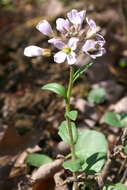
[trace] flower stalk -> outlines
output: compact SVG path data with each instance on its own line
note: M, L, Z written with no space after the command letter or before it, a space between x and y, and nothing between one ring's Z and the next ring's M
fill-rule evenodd
M73 66L70 66L70 76L68 86L67 93L66 108L66 113L71 111L70 106L70 101L71 95L73 84L73 78L74 70ZM74 141L72 131L71 125L71 121L67 116L66 119L68 126L68 133L70 140L70 146L71 156L72 160L76 160L76 156L75 152ZM73 190L78 190L77 176L76 172L73 172L73 176L75 180L74 184L73 185Z

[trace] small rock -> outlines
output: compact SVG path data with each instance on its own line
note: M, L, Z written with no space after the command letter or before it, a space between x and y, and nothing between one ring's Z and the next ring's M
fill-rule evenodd
M91 128L93 128L95 125L96 121L89 119L85 119L85 123Z
M110 110L111 110L118 113L127 112L127 95L124 97L119 101L115 104L110 106L109 109Z
M71 100L71 104L75 106L75 108L79 110L80 111L85 114L85 119L87 119L87 118L91 120L91 119L95 121L99 120L98 119L98 115L96 111L95 105L93 103L89 102L88 102L85 100L81 98L77 99L76 98L72 98Z

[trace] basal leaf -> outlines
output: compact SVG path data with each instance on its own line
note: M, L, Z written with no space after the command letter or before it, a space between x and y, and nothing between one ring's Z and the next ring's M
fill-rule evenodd
M110 126L120 127L124 127L122 123L121 122L121 116L118 114L114 112L106 112L103 117L103 121L107 124L112 125Z
M59 135L66 144L70 144L70 139L68 133L68 126L67 121L63 121L59 127L59 132L58 133ZM76 143L78 136L78 134L77 129L74 122L71 122L71 125L73 137L74 143Z
M63 85L55 83L49 83L45 85L40 89L44 90L48 90L53 92L65 98L66 100L66 90Z
M78 112L76 110L72 110L72 111L66 113L65 116L66 117L67 117L72 120L75 121L77 118Z
M118 183L118 184L115 185L115 189L113 190L127 190L127 186L126 186L123 184Z
M37 167L39 167L50 162L52 162L52 159L46 155L42 154L34 153L32 153L28 155L26 159L26 163L28 163L30 165Z
M81 159L83 163L82 166L82 167L86 173L90 174L92 173L99 172L102 167L104 164L106 158L107 148L108 148L107 141L105 137L102 133L92 130L82 130L78 136L78 139L75 145L75 149L77 157Z
M78 158L78 160L73 160L65 161L63 164L63 166L64 168L69 170L73 172L79 171L81 168L81 162Z
M127 186L123 184L117 183L119 184L116 184L105 186L104 185L103 190L127 190Z
M88 97L88 101L91 102L99 104L104 102L105 98L105 90L102 88L96 88L98 89L94 89L89 92Z
M79 78L81 74L82 74L90 67L95 63L91 62L89 63L88 63L82 66L74 73L73 78L73 83Z

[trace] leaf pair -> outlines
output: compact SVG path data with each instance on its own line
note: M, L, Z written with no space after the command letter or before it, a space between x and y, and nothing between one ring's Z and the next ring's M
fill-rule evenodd
M40 89L45 90L49 90L59 95L65 99L67 99L67 91L63 85L56 83L49 83L45 85ZM72 81L73 83L78 79L81 74L83 74L83 72L84 72L90 67L94 64L92 63L88 63L82 66L74 73Z

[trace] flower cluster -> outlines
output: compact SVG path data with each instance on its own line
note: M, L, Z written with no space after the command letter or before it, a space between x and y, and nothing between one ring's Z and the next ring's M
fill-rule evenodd
M74 9L67 13L67 19L59 18L56 21L56 28L58 32L58 33L57 37L56 34L53 30L51 26L46 20L42 20L36 27L40 32L49 37L48 43L52 44L59 50L54 56L54 61L57 63L62 63L67 59L68 64L71 65L76 63L76 58L79 54L81 51L85 53L94 59L97 57L102 56L105 52L105 48L103 47L105 43L105 41L102 35L98 33L99 29L96 24L92 19L88 19L86 16L86 11L84 10L79 12L75 9ZM51 52L50 49L44 49L37 46L32 46L25 47L24 54L29 57L44 55L42 56L51 56Z

